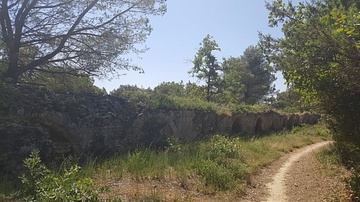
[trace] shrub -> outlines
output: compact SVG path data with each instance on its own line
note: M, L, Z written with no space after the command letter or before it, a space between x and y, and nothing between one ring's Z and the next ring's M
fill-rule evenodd
M80 178L80 167L76 165L71 165L69 161L65 161L57 173L49 169L42 163L37 150L33 150L29 158L24 159L24 165L29 170L28 174L21 177L20 178L23 184L22 193L24 197L24 201L42 202L53 201L65 202L68 201L99 201L99 197L100 189L95 187L92 180L89 178Z
M213 188L217 190L223 191L228 190L234 185L236 180L231 171L231 170L227 169L224 165L220 165L213 161L209 159L200 158L195 164L194 167L199 175L203 178L205 186Z
M210 153L211 157L224 158L239 158L241 157L240 150L240 140L241 139L237 138L230 139L224 136L218 135L216 135L211 138L210 143L211 150Z

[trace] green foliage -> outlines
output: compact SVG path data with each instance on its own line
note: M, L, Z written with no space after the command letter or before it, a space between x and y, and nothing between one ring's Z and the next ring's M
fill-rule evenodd
M271 72L270 66L268 65L259 48L255 46L251 46L246 49L241 57L235 58L224 59L223 65L224 73L224 80L225 84L224 91L224 97L226 102L236 103L238 104L242 103L251 104L260 103L258 102L264 101L265 97L272 94L275 90L275 86L272 86L272 82L275 80L275 76Z
M284 112L295 113L307 111L315 111L319 113L320 109L319 108L319 104L317 101L313 101L309 102L304 101L300 93L297 91L291 86L289 87L288 87L286 91L278 93L275 100L271 105L273 107Z
M221 80L220 72L222 69L218 63L216 57L211 53L214 51L220 51L218 45L214 39L213 41L211 35L207 35L200 44L201 46L195 56L193 62L194 66L189 72L192 76L196 76L200 80L204 80L206 84L206 89L207 101L211 101L213 95L219 93L220 91L222 79Z
M358 171L353 171L353 175L351 179L349 179L349 184L352 191L352 200L354 201L358 201L360 200L358 196L360 196L360 172Z
M254 108L256 105L250 106L251 105L239 104L234 104L230 103L228 106L230 110L233 114L242 113L249 112L253 112L255 111Z
M210 149L211 147L210 156L212 156L222 158L241 158L242 156L240 152L240 140L241 139L237 138L230 139L226 137L218 135L214 135L210 140Z
M60 94L55 94L54 98L52 100L53 107L57 110L64 111L68 111L68 112L76 110L79 106L81 101L81 98L77 97L74 95L69 94L65 94L59 93Z
M357 0L342 1L336 0L313 1L309 3L300 3L296 7L291 3L285 4L280 0L267 4L269 11L270 26L276 26L282 22L283 39L275 39L268 36L261 36L263 48L270 61L283 71L285 80L302 94L303 99L310 102L318 101L321 108L328 116L327 120L330 128L334 131L334 137L338 150L342 156L342 161L359 172L360 157L360 127L356 120L360 120L360 72L359 68L360 54L359 44L360 36L359 18L360 4Z
M226 99L222 99L225 104L218 104L214 102L210 102L206 101L206 95L204 92L204 86L198 86L194 83L187 83L185 86L181 83L167 82L169 83L164 82L152 90L151 88L146 89L135 86L127 85L123 85L110 93L111 95L124 97L139 108L144 109L176 109L193 110L212 111L218 114L223 114L240 113L252 111L254 112L266 110L270 107L263 105L260 108L258 104L253 106L224 101ZM222 93L212 97L220 101L216 96L220 96L224 94Z
M154 151L148 150L150 149L147 149L143 150L138 150L132 153L129 153L126 158L126 161L124 162L126 171L136 178L146 177L150 176L159 177L163 175L165 169L168 165L167 162L167 158L162 154L158 154Z
M166 146L165 146L167 151L172 152L180 152L182 149L181 145L179 141L179 139L174 136L170 136L172 137L167 138L166 142Z
M330 14L330 9L334 7L340 7L344 9L340 2L336 0L331 0L322 2L318 1L311 4L305 5L301 3L297 6L283 4L281 0L267 5L269 11L270 25L275 26L279 22L284 22L282 30L285 36L283 39L274 39L268 36L261 36L264 51L268 54L268 58L275 64L277 68L283 70L284 76L288 83L290 83L298 90L303 93L306 93L305 98L311 99L315 98L322 99L327 99L332 94L341 93L345 88L353 89L358 86L357 73L358 75L357 66L359 58L359 53L353 40L347 36L336 31L334 24L323 18ZM350 10L357 9L349 0Z
M224 60L222 66L223 66L224 74L224 81L225 85L224 90L221 94L223 103L224 102L233 103L243 103L244 99L244 91L246 90L246 86L241 81L241 80L244 76L246 69L244 69L244 61L239 58L229 57L231 58L225 59Z
M230 111L226 107L220 106L214 103L205 101L202 96L198 97L199 87L193 85L196 84L188 83L185 87L179 88L183 85L172 83L164 83L152 90L140 88L136 86L121 86L117 89L111 92L111 95L119 96L127 98L131 102L138 105L138 107L142 107L152 109L177 109L194 110L213 111L219 113ZM181 92L189 96L183 97L177 95Z
M218 135L214 135L210 140L203 144L199 145L199 151L197 154L197 160L193 162L192 167L196 170L197 174L201 176L204 182L204 185L208 188L222 191L229 190L237 188L236 183L240 184L248 175L248 171L246 166L243 161L242 157L241 148L241 142L239 138L228 138L224 136Z
M0 201L16 201L14 200L10 200L13 199L18 198L19 194L19 187L17 186L18 178L14 176L12 176L7 173L4 173L4 171L0 177Z
M205 186L210 187L208 188L213 188L216 190L223 191L228 190L235 185L236 179L231 171L221 164L219 164L210 159L202 158L195 162L194 167L199 175L203 178Z
M276 108L276 109L280 109L286 111L291 111L289 112L296 110L297 112L301 111L301 94L295 91L293 87L292 88L291 86L287 88L286 91L278 93L276 97L276 100L273 104L272 102L272 106Z
M88 76L84 76L80 77L72 75L62 74L52 74L40 72L28 72L20 77L21 82L43 86L50 90L60 91L64 91L72 93L90 93L103 94L107 94L106 90L98 88L94 84L94 79ZM56 69L60 69L57 71L61 71L61 68L53 68Z
M123 178L148 179L159 180L176 179L185 187L212 193L219 191L242 193L244 185L246 184L250 174L255 172L260 168L270 163L280 157L282 152L289 152L296 148L319 141L330 138L327 130L321 125L315 126L299 127L290 132L284 132L260 138L254 138L245 140L238 138L231 138L219 135L216 135L207 140L185 144L179 143L177 139L173 137L168 139L168 148L164 151L154 151L149 149L137 150L126 155L115 156L102 162L96 169L95 175L104 178L108 177ZM194 181L201 182L194 187Z
M172 82L162 82L162 83L155 87L154 90L155 93L161 94L169 96L178 96L180 97L185 95L185 87L183 83L183 82L178 83Z
M194 110L213 111L217 111L218 108L216 104L197 99L193 99L178 97L168 97L169 100L171 100L172 105L164 106L166 105L160 105L161 103L160 104L154 106L158 106L162 108L179 109Z
M146 89L140 88L135 85L136 86L126 85L121 85L119 88L110 92L111 95L124 97L128 99L130 102L137 103L144 102L148 101L152 93L152 91L150 88Z
M332 28L338 33L340 33L347 36L355 42L358 49L360 49L360 34L358 26L359 26L360 20L360 15L358 11L358 10L360 6L358 2L354 1L350 1L348 2L343 2L342 5L337 5L332 8L328 8L329 13L326 15L320 18L320 22L325 25L334 27Z
M199 86L195 83L188 82L185 86L185 94L187 98L189 98L201 100L206 100L206 95L205 86Z
M39 151L35 150L31 153L30 157L24 160L24 164L29 173L20 177L23 184L23 188L22 193L24 197L24 201L37 201L41 202L52 201L80 201L99 201L99 197L100 189L96 188L90 178L81 178L79 174L80 170L80 167L76 165L70 165L70 162L65 161L57 173L49 169L42 163L39 155Z

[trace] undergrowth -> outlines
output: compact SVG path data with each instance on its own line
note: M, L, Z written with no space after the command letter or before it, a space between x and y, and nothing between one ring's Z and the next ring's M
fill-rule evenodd
M184 189L214 194L223 192L240 194L244 192L246 183L252 173L280 157L282 153L291 151L295 149L318 141L331 139L328 131L321 125L315 126L306 126L295 128L289 132L282 132L267 136L248 139L243 139L239 137L228 137L220 135L216 135L205 141L200 141L187 144L182 144L174 137L167 140L167 147L163 150L139 149L133 152L114 156L110 158L91 162L82 169L75 165L66 163L56 172L48 169L41 162L36 152L25 161L25 165L29 170L29 174L21 177L23 183L22 192L24 198L34 201L40 201L45 198L58 199L70 199L66 201L83 201L88 197L90 201L98 201L101 197L100 193L102 189L96 187L92 180L101 179L101 186L106 185L106 181L112 182L130 179L140 182L147 180L153 180L164 183L176 180ZM142 197L144 198L154 198L155 194ZM122 200L119 198L111 198L111 200ZM167 189L162 192L167 194Z
M194 177L200 180L197 186L191 188L201 190L206 193L227 192L243 193L245 188L244 186L248 180L251 173L255 172L260 168L270 163L281 156L281 154L319 141L331 139L329 132L322 126L304 126L295 128L291 131L287 132L282 132L268 136L249 139L244 139L237 137L227 137L220 135L216 135L206 141L195 142L188 144L180 144L173 137L165 151L156 151L147 149L143 150L138 150L127 155L116 156L99 164L93 168L93 175L102 179L107 178L113 180L119 180L132 178L140 181L144 179L157 180L165 182L170 179L177 179L186 188ZM169 177L169 168L175 171Z
M97 187L91 178L83 176L80 166L74 164L70 158L65 159L58 169L50 169L41 161L39 151L37 150L33 150L28 158L27 157L24 161L25 172L19 177L21 181L22 185L20 188L15 191L9 192L5 187L1 186L0 201L18 201L41 202L91 202L100 201L99 194L107 189L104 187ZM13 183L9 182L10 186Z
M357 188L356 187L356 176L356 172L350 169L346 169L342 161L340 153L334 144L330 146L322 149L316 154L317 159L321 162L322 168L322 173L327 176L337 178L342 180L346 182L346 186L339 186L335 187L331 196L331 201L359 201L357 197L359 193L356 193Z

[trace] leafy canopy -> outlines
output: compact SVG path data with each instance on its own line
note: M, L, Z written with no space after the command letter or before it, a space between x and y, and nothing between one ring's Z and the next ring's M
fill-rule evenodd
M227 59L224 59L223 65L225 85L224 94L228 98L228 102L236 103L240 103L253 104L263 101L266 97L274 92L275 88L272 84L275 78L266 62L266 61L259 48L255 46L250 46L244 51L243 55L237 58L231 57Z

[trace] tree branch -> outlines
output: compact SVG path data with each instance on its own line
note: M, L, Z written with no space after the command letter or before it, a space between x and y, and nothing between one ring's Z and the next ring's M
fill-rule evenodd
M99 0L93 0L79 16L73 24L71 28L69 29L67 33L62 39L58 46L54 51L43 57L33 61L28 64L23 68L23 72L24 72L31 69L35 67L43 64L51 58L58 54L64 46L66 42L70 37L73 33L75 29L81 21L86 14L94 7Z
M114 16L110 19L103 23L92 27L86 27L78 30L75 32L80 32L84 31L97 29L102 27L112 22L117 18L127 12L128 12L135 7L140 4L143 0L140 0L140 1L134 4L118 14Z
M13 31L10 18L8 11L9 9L7 5L7 0L2 0L2 5L0 14L0 18L3 38L7 46L7 48L11 47L12 43L13 33Z

